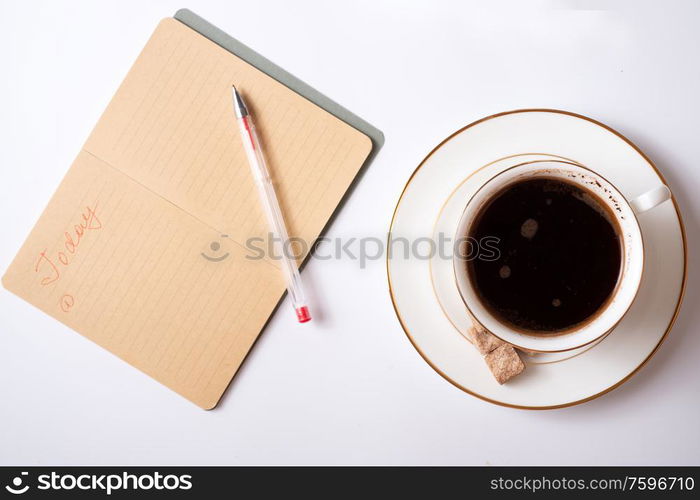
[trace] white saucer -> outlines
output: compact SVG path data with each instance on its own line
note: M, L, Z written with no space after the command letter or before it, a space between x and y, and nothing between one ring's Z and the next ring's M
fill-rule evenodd
M420 354L439 374L464 391L493 403L517 408L544 409L568 406L587 401L608 392L628 379L654 354L673 324L682 300L686 274L686 252L683 225L674 200L639 216L647 255L642 285L635 302L625 318L610 335L595 345L564 353L522 356L528 367L524 373L502 386L494 380L480 355L463 335L470 322L454 282L451 260L437 257L427 258L395 252L387 261L390 292L397 315L407 335ZM409 179L396 207L390 231L390 238L436 238L439 233L452 237L466 201L482 182L501 170L524 161L554 157L573 161L596 171L610 181L629 199L665 182L655 166L629 141L615 131L586 117L556 110L522 110L492 116L469 125L446 139L427 156Z

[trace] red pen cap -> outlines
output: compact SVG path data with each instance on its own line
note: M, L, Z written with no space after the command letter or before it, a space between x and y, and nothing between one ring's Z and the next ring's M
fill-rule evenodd
M307 306L302 306L298 308L296 308L296 312L297 318L300 323L304 323L309 321L312 319L309 310Z

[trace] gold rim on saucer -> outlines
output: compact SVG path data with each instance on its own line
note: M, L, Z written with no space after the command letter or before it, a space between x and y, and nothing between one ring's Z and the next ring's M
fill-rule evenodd
M666 339L678 316L685 292L687 283L687 239L681 213L676 199L672 193L671 198L678 219L683 245L683 276L674 312L661 338L644 360L635 368L619 381L600 392L582 399L558 405L542 406L536 406L516 405L495 400L479 394L468 389L454 380L437 367L421 350L413 339L399 312L394 295L389 267L389 260L387 254L386 267L389 290L393 308L401 326L412 345L430 367L446 380L456 387L473 396L496 405L518 409L533 410L544 410L570 407L590 401L610 392L626 382L640 370L654 355ZM644 152L625 136L608 126L594 119L575 113L561 110L542 108L530 108L503 112L491 115L470 123L451 134L430 151L411 174L402 190L392 215L387 243L390 244L394 222L399 207L407 189L418 172L430 157L458 134L483 122L496 118L508 115L521 113L540 112L560 114L582 119L601 127L617 136L634 149L654 170L664 185L668 186L667 181L654 163Z

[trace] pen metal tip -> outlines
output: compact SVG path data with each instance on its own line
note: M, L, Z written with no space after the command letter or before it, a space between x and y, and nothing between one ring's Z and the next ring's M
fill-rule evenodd
M241 118L246 116L249 114L246 106L241 96L234 85L232 85L233 102L235 113L237 118Z

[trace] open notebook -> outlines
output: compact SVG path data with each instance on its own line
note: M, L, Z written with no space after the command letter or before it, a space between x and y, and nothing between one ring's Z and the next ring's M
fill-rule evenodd
M286 289L275 259L253 259L245 240L266 236L267 228L233 116L230 85L235 84L251 105L291 236L315 241L373 148L367 136L177 20L168 18L161 22L136 61L2 280L5 287L203 408L215 406Z

